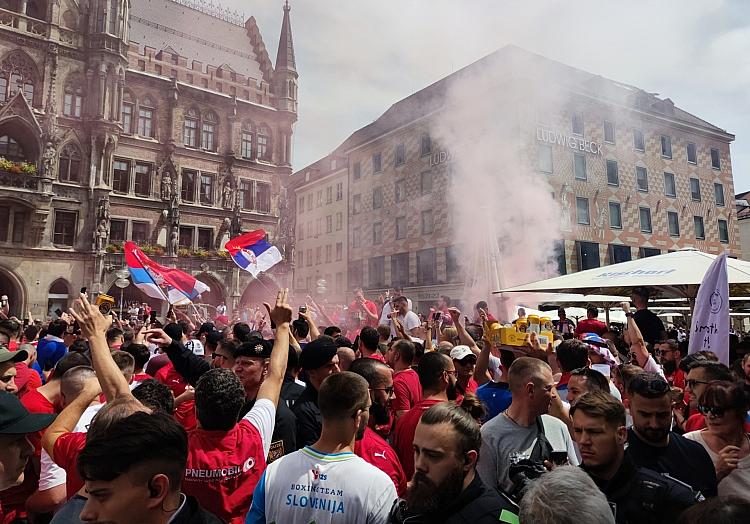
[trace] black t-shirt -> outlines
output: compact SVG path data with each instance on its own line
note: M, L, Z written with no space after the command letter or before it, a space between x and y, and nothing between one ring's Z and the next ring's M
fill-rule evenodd
M648 309L644 309L633 312L633 318L641 333L645 341L652 345L660 340L665 329L663 322L658 316Z
M678 480L689 485L695 490L699 491L707 498L717 495L717 483L715 470L712 460L703 447L698 443L685 438L673 432L669 433L669 444L665 447L658 447L652 446L641 440L631 427L628 431L628 444L627 453L637 466L647 468L660 473L666 473Z

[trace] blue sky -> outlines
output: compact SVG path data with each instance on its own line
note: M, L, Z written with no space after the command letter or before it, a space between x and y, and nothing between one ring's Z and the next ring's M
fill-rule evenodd
M750 2L727 0L593 1L525 0L292 0L292 25L300 84L299 120L295 132L294 169L299 169L330 152L355 130L373 121L394 102L509 43L579 68L671 98L677 106L737 135L731 149L736 193L750 188ZM222 4L255 17L273 62L276 55L283 3L279 0L220 0Z

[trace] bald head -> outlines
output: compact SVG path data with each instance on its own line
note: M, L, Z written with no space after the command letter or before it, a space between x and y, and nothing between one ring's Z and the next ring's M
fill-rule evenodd
M350 348L343 346L338 348L337 353L339 360L339 367L341 371L347 371L352 362L356 359L356 355L354 351Z
M92 378L97 377L94 369L88 366L76 366L66 371L62 376L60 380L60 389L63 405L66 406L72 402L83 390L87 381Z
M551 368L546 362L532 357L522 357L514 360L508 371L509 379L509 384L511 392L520 392L527 383L532 382L536 385L546 381L547 378L551 376Z

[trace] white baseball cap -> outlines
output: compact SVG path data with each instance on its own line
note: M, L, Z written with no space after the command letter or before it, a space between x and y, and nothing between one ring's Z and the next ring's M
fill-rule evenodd
M465 345L457 345L452 348L450 353L450 357L454 360L460 361L469 356L475 356L469 347Z

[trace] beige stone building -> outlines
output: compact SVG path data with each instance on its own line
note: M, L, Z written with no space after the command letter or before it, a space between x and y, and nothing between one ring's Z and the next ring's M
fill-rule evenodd
M273 286L273 274L267 284L256 283L219 252L228 238L242 231L264 228L273 242L292 255L291 231L284 218L288 211L283 187L291 169L292 126L297 117L297 80L288 3L284 8L279 46L275 64L271 61L254 18L243 20L237 15L199 0L59 1L20 1L0 3L0 182L0 290L10 297L13 314L29 311L41 317L66 304L83 285L94 291L119 293L113 285L116 270L123 266L122 242L133 239L158 262L187 270L212 287L202 300L215 305L224 300L230 308L245 300L255 300ZM145 299L132 285L125 290L125 300ZM289 269L284 263L273 271L283 280Z
M331 302L342 303L347 299L347 284L346 280L348 257L347 253L348 211L347 193L348 181L348 171L346 158L333 156L328 156L302 170L290 189L297 197L296 214L296 225L294 287L298 299L304 300L305 295L322 295Z
M734 193L730 152L733 135L640 88L620 83L508 46L394 104L375 122L355 132L333 152L347 159L349 216L347 282L350 289L362 285L374 296L387 287L402 285L422 312L442 294L459 298L464 290L459 260L463 232L455 230L446 195L454 174L453 144L439 142L435 132L436 122L445 120L446 111L461 111L461 101L447 104L448 94L461 81L491 68L499 79L490 89L472 94L472 100L503 101L502 133L507 139L503 146L514 164L501 166L501 170L518 169L534 172L548 183L561 210L557 258L558 271L564 273L652 255L691 246L714 254L726 248L732 256L740 256L739 233L732 198ZM465 134L470 137L483 131L467 127ZM295 173L291 180L304 175L304 170Z

